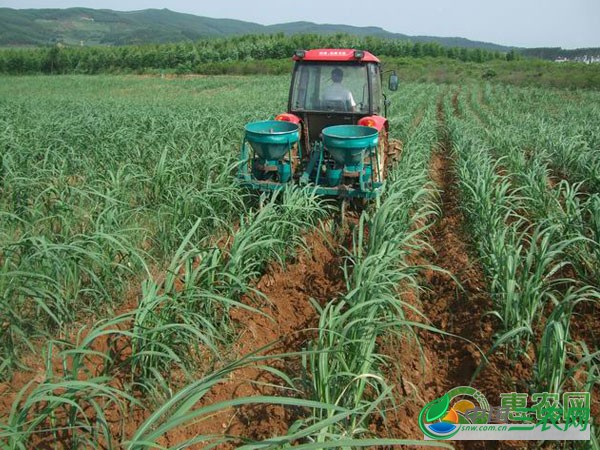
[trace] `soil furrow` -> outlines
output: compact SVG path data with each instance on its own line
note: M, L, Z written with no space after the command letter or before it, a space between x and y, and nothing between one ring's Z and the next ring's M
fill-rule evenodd
M431 158L430 177L438 188L441 213L431 229L429 243L434 251L425 251L415 257L415 264L430 264L443 269L424 271L422 285L427 289L418 302L433 326L453 336L420 331L420 344L426 361L423 366L419 360L420 347L413 342L397 343L392 355L399 362L390 382L396 381L398 390L397 401L400 406L390 414L385 436L420 439L423 435L418 427L417 416L424 404L440 397L453 387L471 385L482 392L493 405L499 405L499 394L505 392L527 392L525 383L530 377L530 368L521 361L511 361L499 352L491 356L489 362L472 383L472 378L483 357L492 345L495 325L486 313L492 310L492 300L488 293L483 271L471 246L468 227L460 210L457 186L451 158L451 143L445 129L445 120L440 101L438 106L439 143ZM505 444L494 442L470 442L465 445L458 443L457 448L504 448Z
M336 245L332 236L325 236L322 231L316 231L306 237L308 252L300 251L296 258L283 268L273 263L255 286L265 298L247 297L243 299L245 303L258 309L262 315L238 308L231 310L231 315L241 333L232 352L238 358L258 351L270 344L261 354L272 355L300 351L305 348L312 336L319 319L317 312L311 303L311 298L323 305L329 300L338 296L344 289L344 278L341 269L341 258L334 250ZM241 436L252 439L262 439L278 434L285 434L289 425L294 421L293 411L276 405L251 405L228 410L215 415L199 424L192 424L175 430L167 435L163 443L172 445L200 434L223 434ZM234 372L226 382L216 385L203 399L202 406L241 397L263 395L288 395L280 380L274 375L255 366L246 366ZM300 373L301 365L297 358L287 358L283 360L269 360L268 364L291 375ZM219 448L233 448L230 443Z

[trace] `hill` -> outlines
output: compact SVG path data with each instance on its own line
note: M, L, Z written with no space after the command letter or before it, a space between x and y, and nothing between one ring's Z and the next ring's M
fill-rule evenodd
M491 43L474 41L457 37L409 36L404 34L392 33L378 27L359 27L335 24L318 24L310 22L296 22L265 26L260 24L230 19L217 19L176 12L165 9L150 9L128 12L82 8L54 9L20 9L0 8L0 46L5 47L41 46L61 42L68 45L120 45L190 41L202 38L234 36L232 35L281 33L288 34L336 34L341 33L363 36L411 40L417 42L435 42L445 46L475 48L497 51L508 51L512 48Z

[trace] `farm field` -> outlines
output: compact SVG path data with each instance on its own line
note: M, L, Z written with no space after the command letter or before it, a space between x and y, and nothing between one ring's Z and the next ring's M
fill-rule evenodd
M2 448L280 448L293 445L309 449L413 445L451 448L450 443L423 442L417 418L424 405L457 386L472 385L498 405L500 393L586 391L592 395L592 419L600 416L600 93L472 82L461 84L405 83L391 97L390 132L402 154L390 171L382 198L361 211L352 209L342 218L339 204L299 189L263 199L238 187L234 180L244 123L270 118L286 109L289 76L155 76L29 76L0 78L0 441ZM537 448L535 442L471 442L456 448ZM543 444L543 448L600 448L600 431L593 427L591 444Z

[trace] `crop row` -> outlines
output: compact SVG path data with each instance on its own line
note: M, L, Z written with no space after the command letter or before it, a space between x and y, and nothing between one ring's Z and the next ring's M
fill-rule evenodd
M543 123L544 114L549 114L546 95L527 97L529 91L504 88L492 95L487 87L483 94L484 102L473 95L482 88L474 85L470 92L462 90L455 106L447 99L445 109L461 191L461 205L473 231L473 238L487 276L489 288L494 301L494 315L498 320L500 332L491 351L503 349L513 355L525 355L531 349L534 355L531 388L533 392L561 392L569 388L588 391L594 396L599 382L600 354L597 349L598 336L589 335L585 328L575 335L578 316L596 310L600 299L598 288L598 199L597 194L584 192L581 182L593 189L595 179L553 160L542 143L549 135L540 133L541 128L527 128L532 122ZM551 179L555 167L562 167L580 183L573 183L565 178L554 184ZM552 156L566 155L569 145L554 145ZM597 134L592 130L586 145L596 142ZM567 134L562 143L577 140L572 134ZM502 102L495 104L494 99L508 93ZM588 154L590 166L595 164L594 156ZM585 120L580 115L580 126L586 126Z

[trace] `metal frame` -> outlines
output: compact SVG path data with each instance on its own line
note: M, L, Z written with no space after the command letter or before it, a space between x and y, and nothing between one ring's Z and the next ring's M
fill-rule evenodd
M238 177L241 181L241 185L256 188L262 189L261 186L266 186L270 184L284 187L288 184L292 183L294 179L294 173L292 172L290 180L284 183L278 182L256 180L253 175L252 171L249 167L249 165L253 165L257 155L244 134L241 146L239 164ZM287 155L289 163L291 166L293 157L292 152L294 145L298 146L298 159L300 163L302 160L302 149L301 138L296 143L292 144L288 143ZM267 190L279 190L270 188ZM250 152L247 148L250 147Z

